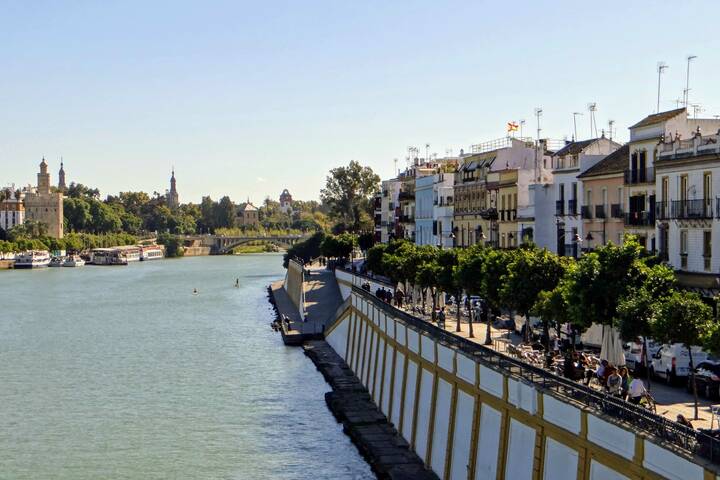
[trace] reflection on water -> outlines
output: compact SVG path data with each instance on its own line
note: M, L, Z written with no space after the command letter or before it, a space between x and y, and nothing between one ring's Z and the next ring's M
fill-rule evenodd
M92 267L0 272L0 290L4 294L0 311L0 478L25 479L53 478L70 479L126 478L149 479L181 478L196 479L360 479L375 478L325 406L322 394L329 388L300 349L283 347L279 337L268 327L273 316L266 298L266 284L283 276L280 257L272 255L232 257L206 257L159 261L120 267ZM233 286L239 277L240 289Z

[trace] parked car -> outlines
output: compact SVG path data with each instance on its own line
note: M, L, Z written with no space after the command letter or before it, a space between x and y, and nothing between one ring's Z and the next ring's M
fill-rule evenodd
M688 349L681 344L677 343L670 345L662 345L658 351L651 357L650 372L650 376L662 378L669 384L677 384L678 380L686 384L689 373L689 360ZM707 360L707 353L702 351L700 347L692 347L693 361L696 365Z
M716 399L720 398L720 363L713 361L707 360L699 363L695 369L695 377L698 394L709 399ZM689 375L686 387L688 392L692 392L692 386Z
M637 376L638 375L645 375L645 368L642 361L642 350L643 346L641 337L637 342L629 342L625 344L624 351L626 362L626 366L630 372ZM647 342L648 356L647 362L650 364L654 355L655 355L661 346L648 338Z

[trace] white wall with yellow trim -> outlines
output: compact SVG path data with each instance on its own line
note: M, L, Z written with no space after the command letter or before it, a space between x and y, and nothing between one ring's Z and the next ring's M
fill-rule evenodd
M528 383L512 378L441 342L377 307L373 301L353 291L351 306L326 332L327 341L346 361L370 392L374 401L426 464L442 479L579 479L652 479L703 480L716 479L715 474L681 455L652 441L609 419L604 418Z

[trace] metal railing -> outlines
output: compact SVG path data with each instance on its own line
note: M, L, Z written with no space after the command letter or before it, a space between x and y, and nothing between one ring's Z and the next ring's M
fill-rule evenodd
M539 367L531 365L498 352L490 348L454 334L416 317L376 298L368 292L353 285L353 292L357 294L387 314L401 320L413 328L429 334L440 341L448 344L486 366L514 379L527 381L541 389L548 390L565 399L576 402L594 411L614 418L630 425L633 429L653 436L716 463L720 458L720 440L704 433L684 426L654 413L644 407L638 406L602 392L594 390L577 382L554 374Z
M670 202L662 201L656 203L656 217L658 221L667 220L671 218L670 211Z
M576 215L577 213L577 203L578 203L576 199L571 199L569 200L568 201L568 208L567 215Z
M564 200L560 200L556 201L556 216L563 216L564 214Z
M591 207L586 205L582 206L581 207L581 218L584 219L592 219Z
M654 226L655 222L655 217L654 212L642 211L638 211L634 212L629 212L625 214L625 225L632 226Z
M611 217L614 218L623 218L623 214L622 205L620 204L612 204L611 207Z
M708 219L713 218L712 203L711 199L698 199L694 200L682 200L672 201L671 204L670 214L672 219Z
M632 184L655 183L655 173L654 168L650 167L645 169L633 169L625 170L624 175L624 184Z
M606 217L606 212L605 205L596 205L595 208L595 218L601 219L605 219Z

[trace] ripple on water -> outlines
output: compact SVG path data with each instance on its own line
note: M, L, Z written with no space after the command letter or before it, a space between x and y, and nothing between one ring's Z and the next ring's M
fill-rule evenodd
M117 268L91 267L0 274L4 301L0 325L0 478L25 479L169 479L371 479L373 475L325 406L323 396L328 387L299 349L285 348L268 326L273 316L266 299L266 284L283 274L280 256L207 257L160 261ZM234 288L235 277L240 279L241 288Z

